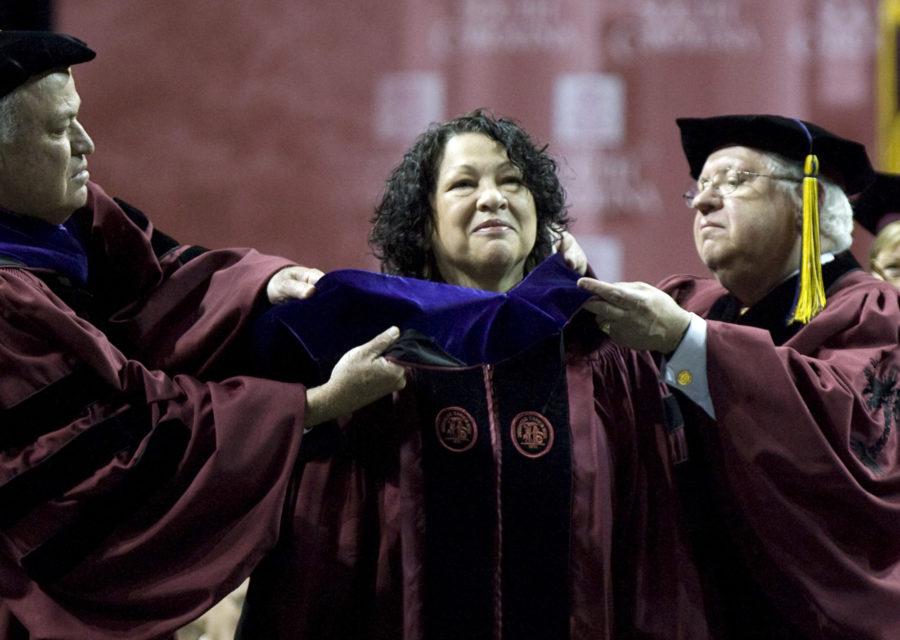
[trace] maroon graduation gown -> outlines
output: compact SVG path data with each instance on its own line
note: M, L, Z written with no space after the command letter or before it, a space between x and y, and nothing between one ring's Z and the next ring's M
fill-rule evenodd
M111 199L92 183L87 206L75 214L87 240L91 279L83 290L60 281L56 274L6 266L0 269L0 612L6 609L7 635L22 631L9 612L37 639L157 638L192 620L237 586L277 539L284 498L300 443L306 395L303 386L250 377L214 378L215 370L262 298L268 277L289 263L248 250L207 251L181 246L157 231L141 212Z
M407 640L475 639L540 640L627 638L705 638L706 630L695 577L686 563L668 480L658 371L649 359L606 342L592 346L576 335L562 354L559 336L501 363L473 367L425 365L407 361L411 374L406 389L337 425L317 427L303 442L303 474L289 502L294 509L277 548L253 575L239 634L239 638ZM567 333L591 327L594 337L599 333L590 317Z
M684 307L708 319L708 371L715 421L684 399L690 458L678 471L687 525L693 536L695 559L702 572L707 615L717 638L900 639L900 447L897 430L900 407L898 335L900 331L900 292L862 272L848 253L824 267L829 299L825 310L805 327L786 325L796 280L788 281L742 315L739 303L712 280L676 276L660 285Z

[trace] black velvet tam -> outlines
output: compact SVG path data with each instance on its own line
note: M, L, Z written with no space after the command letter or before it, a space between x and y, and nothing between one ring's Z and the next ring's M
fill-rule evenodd
M67 35L41 31L25 31L4 30L0 32L0 97L5 96L26 82L32 77L57 68L66 68L72 65L92 60L96 54L81 40Z
M854 218L865 228L875 235L889 221L893 219L889 214L900 214L900 175L878 172L875 181L853 201Z
M697 180L709 155L719 149L730 146L742 146L779 154L802 164L808 154L815 154L819 161L819 171L842 187L848 196L861 192L875 180L875 173L863 145L836 135L814 124L796 119L772 115L726 115L706 118L680 118L676 121L680 129L683 149L689 163L691 176Z

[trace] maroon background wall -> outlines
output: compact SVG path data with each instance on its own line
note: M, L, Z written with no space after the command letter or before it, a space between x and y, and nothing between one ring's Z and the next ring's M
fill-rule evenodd
M376 267L366 244L368 220L388 172L425 124L483 106L518 120L559 159L577 222L574 229L602 276L654 281L673 271L703 272L690 237L690 214L679 199L688 179L674 118L734 112L773 112L810 119L873 147L875 127L876 0L420 0L153 0L57 0L57 29L81 36L99 52L96 61L76 69L85 123L99 148L91 162L92 177L108 190L147 211L159 226L179 239L211 246L252 246L322 268ZM871 238L861 230L856 252L866 250Z

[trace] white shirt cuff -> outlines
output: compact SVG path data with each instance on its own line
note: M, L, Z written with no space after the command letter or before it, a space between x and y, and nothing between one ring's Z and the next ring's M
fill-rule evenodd
M681 342L668 361L664 361L664 380L671 388L678 389L715 420L715 415L709 391L707 373L707 322L692 312L689 327Z

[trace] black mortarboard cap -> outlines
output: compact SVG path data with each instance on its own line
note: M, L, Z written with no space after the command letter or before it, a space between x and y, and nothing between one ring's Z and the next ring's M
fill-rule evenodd
M852 202L854 217L862 227L875 234L890 222L900 217L900 175L877 172L875 181Z
M26 82L32 77L51 70L89 61L95 57L95 52L79 39L68 35L42 31L29 31L1 30L0 35L0 97L5 96Z
M726 115L706 118L681 118L676 121L680 129L682 146L690 166L691 177L697 179L708 156L718 149L730 146L743 146L779 154L802 164L809 153L817 155L820 172L842 187L848 196L861 192L873 182L875 173L863 145L836 135L815 124L796 119L773 115Z

